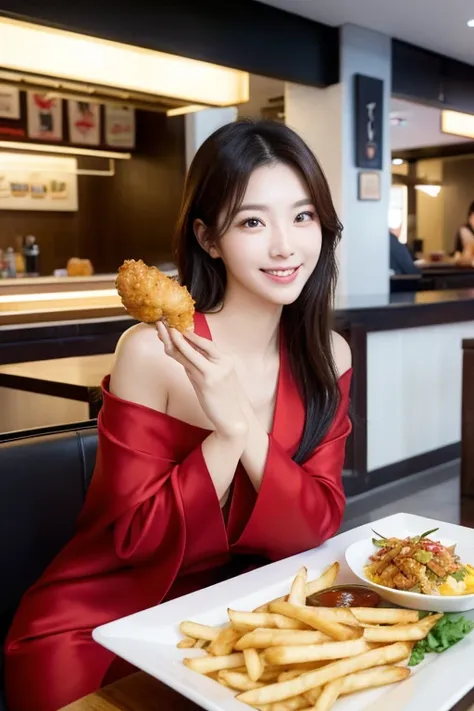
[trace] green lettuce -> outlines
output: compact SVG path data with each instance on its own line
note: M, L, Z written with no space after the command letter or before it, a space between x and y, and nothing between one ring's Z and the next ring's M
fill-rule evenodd
M457 617L452 614L445 614L434 626L426 638L416 643L413 649L409 662L409 666L415 666L421 662L427 653L439 653L443 652L461 640L474 629L474 621L468 620L463 616ZM423 616L420 612L420 618Z

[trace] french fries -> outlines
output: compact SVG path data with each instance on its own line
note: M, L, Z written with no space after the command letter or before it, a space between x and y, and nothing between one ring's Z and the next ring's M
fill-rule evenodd
M401 661L409 656L412 647L407 643L395 643L384 647L377 648L350 658L338 660L312 672L306 672L295 679L284 682L269 685L255 691L245 692L237 697L240 701L253 705L259 705L278 702L304 693L318 686L322 686L333 680L358 671Z
M219 634L221 630L217 628L195 623L190 621L185 621L180 624L179 628L182 634L195 640L204 640L213 641Z
M235 645L235 649L239 651L250 648L257 649L266 649L270 647L281 646L306 645L317 644L323 642L332 641L332 638L319 631L305 630L295 630L258 628L242 636Z
M341 693L344 682L344 678L337 678L325 685L314 706L314 711L328 711L334 704Z
M270 664L279 666L310 661L316 661L340 659L369 651L372 647L362 638L340 642L331 642L313 645L303 646L299 646L277 647L267 650L265 654L265 661Z
M299 606L305 606L307 596L306 592L307 570L303 567L298 573L295 578L292 584L288 598L288 603Z
M260 678L264 671L264 665L262 660L257 650L248 648L243 650L243 653L246 667L249 678L256 683Z
M228 610L228 615L235 629L245 631L257 628L269 628L292 629L296 630L300 629L310 629L310 626L296 619L292 619L282 614L268 613L243 612L231 610ZM280 604L289 604L283 602Z
M208 673L228 669L234 669L243 665L244 663L244 656L241 652L218 657L211 656L190 658L184 660L184 664L191 669L202 674L210 674Z
M418 641L424 639L436 623L443 615L441 614L435 614L415 623L409 624L397 624L387 627L366 627L363 634L365 639L369 642L376 643L387 643L401 641Z
M398 665L409 657L414 643L425 638L442 615L430 615L421 620L417 611L392 608L335 608L313 607L306 605L307 597L335 584L340 564L334 563L316 580L308 581L306 568L300 569L291 584L288 594L265 604L253 611L228 609L229 623L223 627L214 627L189 621L182 622L179 627L184 638L176 645L181 649L201 649L198 655L182 660L189 669L215 680L237 695L237 699L260 711L328 711L338 704L338 698L363 690L401 682L410 675L410 668Z
M336 640L341 641L352 639L357 635L352 629L343 625L339 622L333 622L320 612L320 608L294 606L287 602L283 602L270 603L270 612L279 614L306 624L311 627L320 631Z
M233 627L230 626L222 629L211 643L209 649L210 654L217 656L225 656L230 654L236 642L241 636L241 632Z

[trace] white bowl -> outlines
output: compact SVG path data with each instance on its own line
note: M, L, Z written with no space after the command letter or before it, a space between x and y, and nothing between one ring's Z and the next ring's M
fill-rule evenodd
M364 569L376 549L369 537L351 544L347 549L345 555L347 563L354 574L368 587L378 592L383 599L393 604L407 608L433 612L451 612L458 613L474 609L474 594L454 596L429 595L418 593L402 591L385 587L369 580L364 573ZM464 563L472 563L474 556L474 550L463 550L462 546L458 544L456 550ZM402 538L418 534L411 532L402 532L396 535ZM441 538L441 544L448 546L456 542Z

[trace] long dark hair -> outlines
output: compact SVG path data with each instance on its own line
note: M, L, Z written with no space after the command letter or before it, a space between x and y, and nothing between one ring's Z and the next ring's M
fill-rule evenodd
M326 179L318 162L305 142L291 129L277 122L247 120L226 125L211 135L199 149L188 172L176 237L176 256L181 283L187 286L196 302L197 310L206 313L222 306L226 287L226 269L221 259L212 259L199 244L193 230L194 221L198 219L205 223L210 241L217 241L228 229L243 199L250 176L260 166L281 162L296 169L306 182L320 221L322 232L322 248L318 263L297 300L283 308L282 327L292 375L303 399L306 414L303 435L293 459L300 464L307 459L326 434L335 414L339 398L337 376L332 354L330 325L332 301L337 273L335 251L342 229L335 210Z

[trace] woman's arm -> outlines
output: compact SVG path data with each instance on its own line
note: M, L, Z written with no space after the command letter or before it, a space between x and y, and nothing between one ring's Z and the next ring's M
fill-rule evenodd
M178 360L172 338L163 326L157 334L155 329L148 326L139 326L126 333L119 343L111 376L111 391L120 398L139 404L145 405L161 413L166 413L169 395L168 384L176 377L172 369L177 367L168 356L174 356L174 360ZM243 416L239 418L239 412L231 410L227 404L227 410L222 418L222 424L202 442L202 454L205 466L214 485L218 499L223 499L231 484L245 444L247 429ZM217 396L225 402L227 393L223 391ZM218 381L214 387L218 390L223 388ZM182 337L178 342L182 344Z

